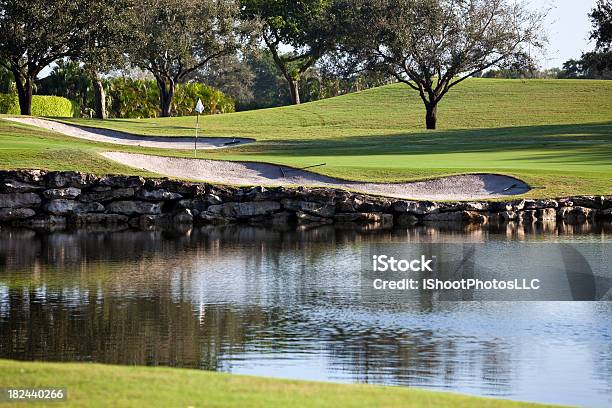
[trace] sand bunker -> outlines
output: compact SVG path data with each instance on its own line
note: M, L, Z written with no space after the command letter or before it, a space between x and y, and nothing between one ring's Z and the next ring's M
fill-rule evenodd
M172 177L219 183L241 185L288 186L315 186L339 188L365 193L391 197L430 200L472 200L510 196L524 193L530 190L528 185L513 177L491 174L473 174L444 177L431 180L401 183L372 183L349 181L324 176L309 171L262 163L221 161L213 160L165 157L116 152L109 152L101 154L105 157L128 166Z
M194 149L194 137L172 137L150 136L140 136L112 130L99 128L92 128L66 124L50 120L30 117L8 117L3 119L35 126L61 133L68 136L100 142L124 145L172 149ZM244 144L254 142L254 139L242 138L202 137L198 137L197 145L199 149L212 149L225 148ZM233 141L239 143L226 144Z

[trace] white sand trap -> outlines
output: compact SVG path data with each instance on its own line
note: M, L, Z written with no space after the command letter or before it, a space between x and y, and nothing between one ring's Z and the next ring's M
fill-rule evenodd
M31 117L8 117L3 119L48 129L69 136L93 141L124 145L159 148L174 149L194 149L194 137L177 137L145 136L135 135L107 129L86 127L71 125L49 120ZM254 142L254 139L242 138L202 137L198 137L198 149L214 149L231 147ZM236 140L239 143L225 144Z
M513 177L491 174L474 174L444 177L431 180L401 183L370 183L341 180L298 169L262 163L225 161L167 157L116 152L105 152L102 156L128 166L172 177L227 184L240 185L289 186L315 186L339 188L364 193L392 197L431 200L469 200L502 197L525 193L530 190L528 185Z

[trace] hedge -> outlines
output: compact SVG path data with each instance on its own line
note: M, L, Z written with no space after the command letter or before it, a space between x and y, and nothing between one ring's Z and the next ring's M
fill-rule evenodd
M32 106L31 110L32 116L67 117L73 117L77 115L79 111L76 103L66 98L56 96L40 95L34 95L32 99ZM7 114L20 115L20 110L17 95L11 94L0 94L0 114Z

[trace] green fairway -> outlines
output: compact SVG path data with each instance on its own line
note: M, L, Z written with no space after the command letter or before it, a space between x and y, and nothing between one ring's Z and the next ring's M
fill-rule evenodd
M59 403L63 407L100 407L107 406L136 407L238 407L380 407L499 407L544 406L539 405L404 388L361 385L350 385L270 379L182 369L141 367L128 367L92 364L77 364L37 363L0 360L0 387L15 387L42 388L47 387L66 388L68 397L66 402ZM58 406L57 401L45 404L37 402L36 406Z
M480 172L507 174L523 179L535 188L527 195L533 197L612 193L612 81L570 80L527 80L471 79L461 84L444 98L439 109L439 131L424 131L424 108L417 94L401 83L302 105L205 117L201 121L204 134L212 136L241 136L257 138L257 143L227 150L200 152L200 158L259 161L299 167L322 163L327 165L316 168L316 172L347 179L377 181L400 181L454 174ZM193 152L113 146L107 147L74 139L51 137L49 132L37 131L0 122L0 167L40 167L39 162L45 162L43 167L64 168L129 171L125 168L91 156L93 151L110 150L193 157ZM137 134L178 136L193 134L194 117L135 120L107 120L67 119L72 123L110 128ZM70 146L70 154L55 156L48 164L42 157ZM39 135L36 144L18 135L26 133Z

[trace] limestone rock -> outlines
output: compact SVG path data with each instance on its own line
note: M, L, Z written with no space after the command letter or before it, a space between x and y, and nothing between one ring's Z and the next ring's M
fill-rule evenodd
M459 222L482 223L487 223L487 217L481 213L470 211L461 211L459 212L451 212L435 213L427 214L423 217L423 221L428 222Z
M332 217L335 213L335 205L321 203L317 202L296 200L290 199L283 199L281 202L284 209L297 212L301 212L309 214L318 217L323 217L327 218Z
M99 202L105 202L119 199L130 198L134 196L135 192L134 188L129 187L127 188L118 188L104 187L102 188L97 188L96 190L87 192L81 194L78 200L85 202L90 202L94 201Z
M105 176L100 179L99 182L100 185L105 186L121 188L138 188L144 186L145 182L144 178L137 176Z
M406 212L414 214L419 215L431 214L439 212L440 206L438 203L429 201L397 201L392 205L393 211L401 213Z
M446 204L442 210L443 211L488 211L490 204L487 202L460 202L454 203Z
M96 202L88 203L83 203L72 200L64 199L54 199L44 204L43 210L54 215L64 215L76 213L90 213L103 212L105 207L101 204Z
M573 197L572 200L575 206L598 209L602 208L606 198L599 196L583 196L581 197Z
M355 212L356 210L353 199L348 198L340 201L335 204L335 209L337 213L346 213Z
M245 196L251 200L256 201L279 201L286 198L291 198L295 196L295 191L291 189L284 187L274 187L270 188L260 187L255 187L247 192L246 192Z
M66 199L74 199L78 197L81 193L81 189L73 187L68 187L66 188L50 189L43 192L44 197L51 199L57 199L61 198Z
M16 193L0 194L0 208L5 208L38 207L41 203L41 199L39 195L35 193Z
M36 213L35 211L29 208L0 208L0 221L11 221L33 217Z
M47 174L47 185L52 188L59 188L68 187L83 188L91 185L96 182L96 177L90 174L85 174L78 172L67 171L69 172L51 172Z
M228 218L239 218L243 219L263 215L267 215L279 210L281 207L280 203L272 201L259 201L257 202L232 202L216 205L209 206L206 212L211 214Z
M524 209L527 210L538 210L548 208L557 208L559 205L557 201L556 200L548 199L543 199L541 200L524 200Z
M129 215L154 215L161 214L161 203L155 203L139 201L116 201L109 204L107 208L109 212L122 214Z
M187 182L183 181L166 179L147 179L144 186L147 189L153 190L156 189L161 189L169 191L169 192L178 193L182 195L199 195L205 193L206 188L204 184L200 183Z
M44 187L16 180L5 180L0 183L0 193L16 193L35 192L44 189Z
M0 170L0 181L4 182L13 180L22 182L27 183L31 183L38 184L44 180L46 176L47 172L42 170L30 169L24 170Z
M138 191L136 196L141 199L153 201L164 201L177 200L183 197L181 194L167 191L162 189L154 190L148 190L142 189Z
M392 205L391 200L383 197L368 197L364 199L355 207L356 211L369 213L374 212L381 212L388 211Z

